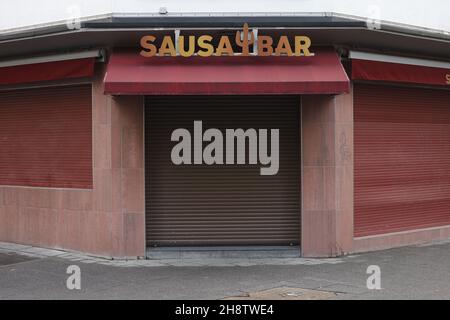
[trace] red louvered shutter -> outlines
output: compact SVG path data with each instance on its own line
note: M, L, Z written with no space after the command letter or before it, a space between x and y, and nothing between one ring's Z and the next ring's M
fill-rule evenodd
M92 104L91 85L84 85L66 86L0 91L0 185L46 187L77 188L92 188Z
M447 225L450 225L450 90L397 87L382 85L354 84L354 97L355 199L355 236L357 237Z

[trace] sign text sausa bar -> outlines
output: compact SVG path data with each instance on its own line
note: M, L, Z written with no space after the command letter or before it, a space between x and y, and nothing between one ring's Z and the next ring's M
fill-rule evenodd
M160 45L158 47L155 43L157 39L156 36L150 35L143 36L140 41L141 48L140 55L144 57L163 56L175 56L190 57L196 55L201 57L218 56L231 56L235 55L246 56L252 55L265 56L269 56L273 55L280 56L304 56L306 57L315 55L310 51L311 43L311 39L303 35L297 35L293 37L295 39L292 46L287 35L281 35L277 41L274 41L273 37L268 35L258 35L256 30L250 30L247 24L244 24L243 31L237 31L233 40L227 35L221 35L217 45L213 45L213 36L209 35L201 35L197 37L193 35L184 36L176 32L175 40L169 35L164 36ZM238 52L233 48L240 47ZM231 44L234 40L234 46Z

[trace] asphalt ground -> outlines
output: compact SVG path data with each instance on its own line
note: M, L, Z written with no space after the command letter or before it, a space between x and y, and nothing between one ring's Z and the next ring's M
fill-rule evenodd
M348 256L335 259L200 259L178 259L167 261L148 260L126 261L115 261L85 256L80 254L0 243L0 299L249 299L358 299L450 299L450 242L400 248ZM372 274L367 273L369 266L379 266L381 289L368 289L367 280ZM69 266L79 267L80 275L80 289L69 289L67 285L69 277L75 273L67 273Z

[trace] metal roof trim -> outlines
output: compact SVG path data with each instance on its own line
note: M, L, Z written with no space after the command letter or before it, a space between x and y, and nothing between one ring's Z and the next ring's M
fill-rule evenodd
M372 19L344 14L329 12L277 12L266 13L262 12L250 13L243 12L200 13L170 13L166 14L152 13L111 13L86 17L80 20L81 29L70 29L66 20L49 23L10 29L0 31L0 42L11 41L39 36L50 36L55 34L75 32L88 29L107 29L124 28L129 29L145 27L151 29L201 27L205 28L209 26L238 28L244 22L252 23L257 27L278 28L315 27L330 28L337 27L360 28L377 31L390 32L439 40L450 41L450 32L448 31L428 28L387 21L377 21L374 28Z

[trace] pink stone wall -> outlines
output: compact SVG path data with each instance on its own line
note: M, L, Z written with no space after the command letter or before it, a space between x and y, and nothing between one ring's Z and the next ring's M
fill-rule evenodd
M103 94L104 69L98 68L93 84L93 160L94 186L92 190L0 186L0 241L79 251L101 256L121 258L135 258L145 256L144 140L144 126L143 122L144 98L139 96L128 96L112 97ZM348 253L382 249L450 238L450 229L446 227L353 239L353 94L349 93L337 96L302 96L302 103L302 240L302 254L306 257L330 257Z
M331 257L350 253L386 249L396 247L450 239L450 226L432 228L357 238L353 237L353 140L353 97L351 93L337 96L302 96L302 255L306 257Z
M302 96L302 255L306 257L327 257L340 255L351 250L353 242L353 110L352 93L336 96Z
M143 145L143 97L121 98L114 98L103 94L103 68L98 68L93 84L93 172L94 186L92 190L46 188L12 187L0 186L0 241L18 243L51 248L59 248L84 252L107 257L136 257L145 255L144 190Z
M393 233L367 237L355 238L352 252L361 252L387 249L396 247L428 243L436 241L447 241L450 237L450 226L445 226L443 227L439 227Z
M145 219L144 170L144 125L143 121L144 103L144 98L139 96L121 96L112 98L112 104L112 132L111 137L112 141L111 160L113 179L113 194L117 196L113 198L114 212L112 225L117 228L112 232L117 236L113 238L116 256L145 256Z

